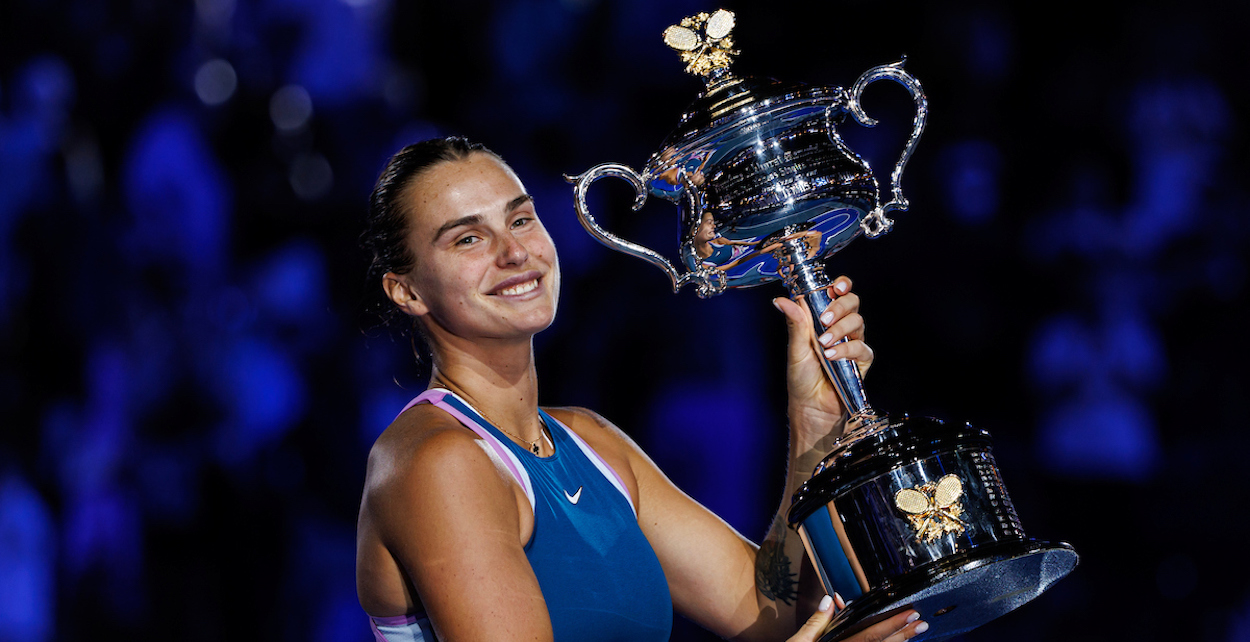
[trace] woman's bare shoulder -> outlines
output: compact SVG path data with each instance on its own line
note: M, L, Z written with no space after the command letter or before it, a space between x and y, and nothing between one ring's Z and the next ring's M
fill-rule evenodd
M543 410L573 430L584 439L593 436L624 436L623 432L611 422L598 413L585 407L571 406L564 406L560 407L544 407Z
M483 578L512 577L529 569L521 548L532 534L532 513L528 501L491 447L441 409L419 405L403 413L381 435L372 448L358 523L358 568L366 569L363 584L388 586L387 603L376 611L412 610L417 603L433 613L440 608L436 596ZM475 571L479 566L491 569L493 573ZM511 568L511 574L498 569Z
M612 422L593 410L583 407L570 406L543 408L552 416L567 426L596 450L609 449L625 455L642 454L641 450L631 437Z
M484 466L495 467L490 457L479 445L477 436L444 411L428 404L422 404L407 410L394 420L375 442L369 454L365 488L366 493L410 487L414 476L425 477L432 474L439 477L480 473Z

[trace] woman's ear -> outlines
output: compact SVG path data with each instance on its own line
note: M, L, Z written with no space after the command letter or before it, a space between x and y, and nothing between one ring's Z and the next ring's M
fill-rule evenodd
M382 278L382 286L388 298L396 305L410 315L419 317L427 314L429 310L420 295L413 286L404 276L389 271Z

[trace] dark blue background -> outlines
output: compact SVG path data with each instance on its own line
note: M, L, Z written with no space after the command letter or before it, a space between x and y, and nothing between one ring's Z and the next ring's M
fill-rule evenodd
M559 318L538 340L544 404L593 406L633 435L680 485L754 540L762 536L779 500L784 457L783 322L768 302L780 285L700 301L689 290L674 296L658 270L595 244L578 226L562 176L610 160L641 167L700 88L658 36L669 23L714 5L685 1L531 0L447 3L376 0L198 0L194 3L9 0L0 7L0 640L173 639L370 640L354 591L354 523L369 445L402 405L425 385L408 347L363 311L373 295L356 242L368 192L386 157L404 144L434 135L467 134L503 153L527 184L560 250L565 283ZM1250 583L1246 582L1244 488L1247 306L1247 8L1229 3L1142 4L933 2L837 4L783 0L727 4L738 13L739 72L847 86L865 69L906 55L931 99L930 125L903 181L913 207L882 240L859 240L829 261L829 271L854 278L878 360L867 385L875 406L971 421L994 432L1004 477L1030 535L1071 541L1084 556L1078 570L1035 603L965 636L965 640L1250 640ZM844 133L885 179L911 122L905 92L885 83L870 90L864 105L883 125ZM678 225L671 205L655 203L634 216L625 191L605 185L595 190L596 213L626 235L674 254ZM679 622L675 640L704 635Z

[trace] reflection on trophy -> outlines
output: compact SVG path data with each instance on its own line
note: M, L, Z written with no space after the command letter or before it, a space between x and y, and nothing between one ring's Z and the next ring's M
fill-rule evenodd
M605 162L574 178L577 213L586 229L604 245L655 264L670 276L675 291L690 283L702 298L781 279L793 299L805 299L816 329L821 327L818 316L832 301L822 261L862 234L874 239L892 228L889 213L909 207L900 187L901 174L925 126L928 104L919 82L898 63L868 69L848 90L736 76L731 72L733 13L721 10L688 18L664 32L665 43L679 52L688 72L705 78L706 87L640 174L622 164ZM878 414L867 402L856 364L848 360L824 360L824 368L850 413L845 434L794 497L789 515L828 594L838 591L848 602L820 639L825 642L841 639L904 608L915 607L932 627L915 640L939 640L973 629L1032 600L1076 567L1078 557L1070 545L1027 539L1000 478L987 431L928 418ZM590 184L606 175L626 180L636 189L635 211L652 195L677 203L681 214L680 260L684 273L659 253L606 232L588 211L585 197ZM876 125L859 104L866 86L882 78L895 81L910 91L916 110L909 139L891 174L889 200L883 203L869 164L845 145L837 129L849 116L864 127Z

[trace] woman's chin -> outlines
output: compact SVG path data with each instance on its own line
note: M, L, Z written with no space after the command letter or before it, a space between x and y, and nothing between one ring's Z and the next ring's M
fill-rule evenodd
M553 313L540 319L535 319L533 324L527 326L527 332L531 335L537 334L549 328L554 322L555 316L553 310Z
M554 323L555 312L554 307L547 310L534 310L522 317L515 319L511 325L513 330L507 334L518 338L531 337L547 329Z

